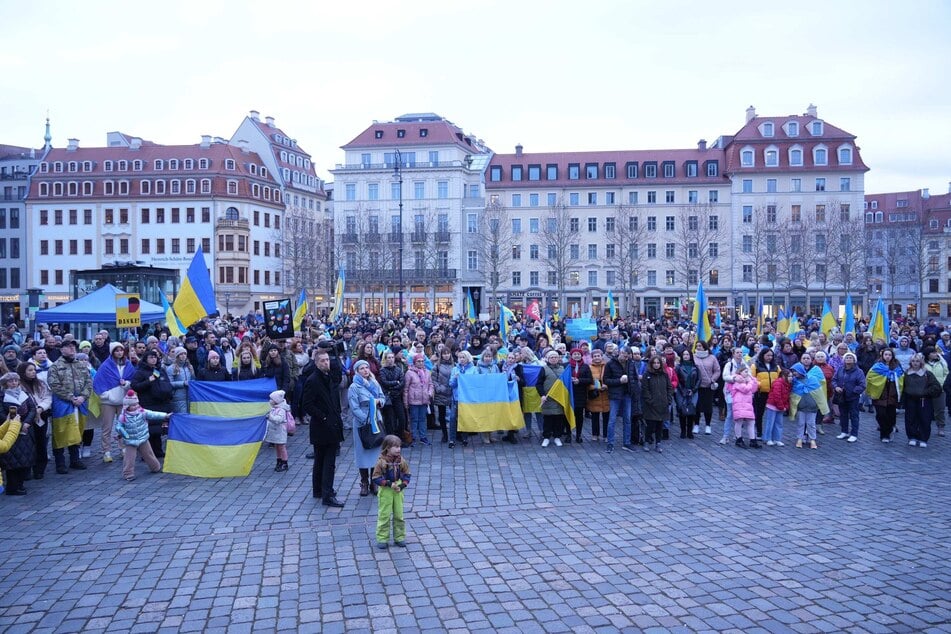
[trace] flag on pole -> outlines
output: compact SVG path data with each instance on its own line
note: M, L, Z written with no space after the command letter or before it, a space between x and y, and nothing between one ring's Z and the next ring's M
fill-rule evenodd
M334 294L334 305L330 315L331 322L335 321L341 316L343 307L343 297L345 285L345 280L346 276L345 267L341 266L338 273L338 278L336 282Z
M851 295L849 293L846 298L844 324L844 333L856 333L854 312Z
M694 304L692 320L696 326L696 340L705 342L710 340L712 333L707 305L707 300L701 281L698 285L697 293Z
M832 330L838 325L833 314L828 300L824 300L823 311L821 318L821 331L828 336L831 335Z
M787 333L789 326L789 316L785 313L784 309L781 305L777 314L777 318L776 333Z
M477 317L471 292L471 289L467 290L466 301L466 315L470 323L474 325L477 320Z
M305 289L301 289L296 308L293 321L294 323L294 328L295 332L299 332L302 326L303 320L308 310L308 303Z
M618 315L617 314L617 309L615 301L613 294L610 289L608 292L608 305L609 315L611 319L616 319Z
M510 329L509 320L515 320L515 316L513 311L505 306L500 299L498 303L500 311L500 337L503 345L507 345Z
M885 324L887 317L887 313L882 298L880 297L873 312L869 328L869 332L872 336L873 342L881 341L887 343L889 341Z
M762 335L765 329L764 324L765 317L764 316L764 311L762 295L759 300L758 306L757 321L757 334Z
M163 311L164 311L166 324L172 336L179 337L183 336L185 334L186 330L165 297L163 292L161 296Z
M173 303L174 311L184 325L190 325L217 311L213 286L201 247L199 246L188 268L180 290Z
M795 310L791 314L788 320L788 326L785 335L792 340L800 330L799 318Z

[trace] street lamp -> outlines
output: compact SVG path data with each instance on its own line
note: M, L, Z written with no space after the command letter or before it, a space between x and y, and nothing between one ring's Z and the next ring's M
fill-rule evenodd
M230 316L230 306L231 292L225 292L224 295L226 306L226 314L229 318Z
M399 202L398 206L399 214L399 225L398 268L399 299L398 312L400 316L403 314L404 289L403 270L403 258L404 238L402 229L403 221L403 207L402 186L403 182L402 173L402 161L401 152L397 149L395 152L394 177L398 183L398 192Z

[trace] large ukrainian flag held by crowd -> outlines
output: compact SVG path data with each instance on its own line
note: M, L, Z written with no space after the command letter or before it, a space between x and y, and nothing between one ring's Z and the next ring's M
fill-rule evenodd
M499 430L513 430L523 428L524 422L519 404L518 390L515 381L509 381L507 374L487 374L485 375L460 375L458 381L458 431L463 432L485 432Z
M249 475L266 434L267 420L263 415L237 419L187 414L174 414L170 422L166 449L167 453L163 468L164 472L199 477L213 478L228 477L243 477Z
M217 311L213 287L202 250L199 246L195 254L173 304L174 312L186 327Z
M189 409L191 414L233 419L259 415L264 416L270 411L269 396L276 388L275 380L271 378L261 378L252 380L228 382L189 381Z

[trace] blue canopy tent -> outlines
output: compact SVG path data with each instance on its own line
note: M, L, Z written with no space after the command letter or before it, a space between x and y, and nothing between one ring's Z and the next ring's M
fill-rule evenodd
M89 323L114 324L116 320L116 295L126 292L110 284L107 284L95 291L77 299L55 307L38 311L34 318L37 323ZM140 305L141 317L142 322L148 322L161 321L165 319L165 313L162 307L141 299Z

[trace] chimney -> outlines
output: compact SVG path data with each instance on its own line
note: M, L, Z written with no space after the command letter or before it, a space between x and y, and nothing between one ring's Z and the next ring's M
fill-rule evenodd
M252 109L249 113L249 117L253 120L257 122L260 120L260 115L259 111L253 110Z
M746 121L747 123L753 120L756 116L756 112L754 106L750 105L746 110Z
M267 126L271 127L275 127L275 121L273 117L269 116L264 118Z
M239 139L237 143L238 147L241 149L242 153L248 153L249 151L249 142L243 139Z
M810 103L807 109L805 114L812 117L817 118L817 106L811 103Z
M707 143L705 139L700 139L697 144L698 150L702 152L707 150Z
M951 194L951 181L949 181L948 186L948 193Z
M515 154L516 158L521 158L523 154L523 147L520 143L515 146Z
M225 139L221 137L215 136L214 138L214 142L217 143L221 144L225 143Z
M137 150L141 148L142 144L142 139L138 137L134 137L130 139L130 150Z
M67 151L76 151L79 147L79 140L74 138L69 138L68 140Z
M922 188L921 191L921 199L926 200L930 198L930 195L929 188Z
M201 140L202 138L200 145L201 148L206 148L210 147L212 138L211 135L201 135Z

